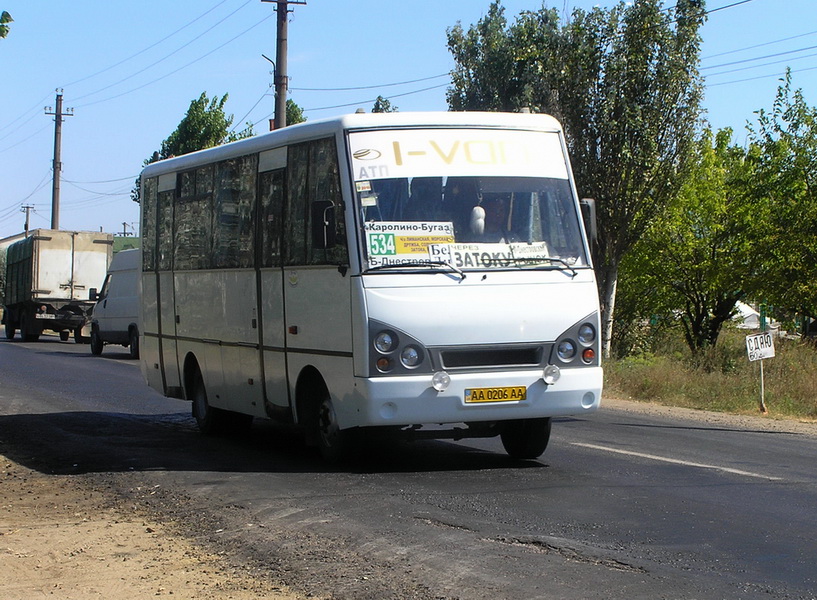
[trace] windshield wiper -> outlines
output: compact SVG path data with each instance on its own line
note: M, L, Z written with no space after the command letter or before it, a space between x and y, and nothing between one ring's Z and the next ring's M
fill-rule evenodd
M382 270L397 269L409 267L444 267L450 271L457 273L463 281L466 277L465 272L448 262L439 260L431 261L418 261L406 261L399 263L382 264L370 267L365 270L366 273Z
M539 263L543 261L548 261L551 265L560 270L565 270L570 272L571 278L575 278L578 274L575 268L564 260L556 257L544 257L540 256L536 257L517 257L512 255L508 257L490 259L495 264L503 264L507 265L513 263L517 264L522 263Z

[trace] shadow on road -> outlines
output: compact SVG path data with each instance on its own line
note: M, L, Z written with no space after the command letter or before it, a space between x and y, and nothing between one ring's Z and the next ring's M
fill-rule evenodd
M171 413L154 415L96 412L62 412L58 413L0 415L0 452L27 467L49 474L71 474L140 471L192 471L282 473L296 472L305 473L343 470L358 473L459 471L516 468L541 468L546 466L538 461L515 461L503 454L488 452L462 445L439 441L409 442L370 440L356 460L340 467L333 467L322 461L315 449L306 446L300 433L293 429L257 420L250 432L237 437L214 437L201 435L189 413Z

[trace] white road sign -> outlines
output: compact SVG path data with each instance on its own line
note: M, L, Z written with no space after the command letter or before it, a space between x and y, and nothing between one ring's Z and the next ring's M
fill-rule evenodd
M749 361L761 360L774 357L775 353L773 339L771 334L767 332L756 334L746 336L746 343Z

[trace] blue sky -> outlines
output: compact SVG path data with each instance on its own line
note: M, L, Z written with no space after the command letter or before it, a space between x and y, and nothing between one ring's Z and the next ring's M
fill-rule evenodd
M145 0L136 2L0 0L0 8L14 17L9 37L0 42L0 238L22 231L24 218L20 205L34 205L30 227L50 227L51 181L54 123L43 107L54 106L55 88L63 88L64 106L74 113L64 121L62 143L61 228L115 232L138 225L138 208L128 194L142 163L176 127L193 99L205 91L209 97L230 93L226 107L239 123L254 122L256 132L264 132L273 109L270 65L261 55L275 58L275 16L272 4L254 0ZM446 46L446 29L460 21L466 28L485 14L491 0L358 0L351 2L308 0L306 5L294 6L289 27L289 67L291 98L305 109L310 121L352 111L359 106L369 110L378 93L389 98L400 110L446 110L445 92L453 62ZM754 119L754 111L772 106L780 76L788 65L794 70L794 87L803 89L808 104L817 106L817 0L707 0L710 17L703 29L703 72L707 77L705 107L713 127L733 127L738 142L745 140L745 123ZM509 21L521 11L539 9L541 0L503 0ZM546 0L544 4L563 11L613 2Z

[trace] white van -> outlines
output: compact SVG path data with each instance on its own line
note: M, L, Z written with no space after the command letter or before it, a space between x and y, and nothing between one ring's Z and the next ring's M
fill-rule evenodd
M139 249L131 249L118 252L114 256L101 290L96 295L96 304L93 309L91 323L90 347L93 355L101 355L104 344L120 344L129 348L131 357L135 359L139 357L139 330L138 323L141 253Z

